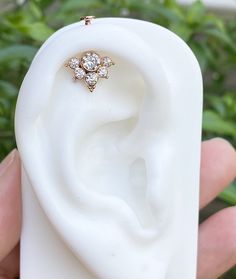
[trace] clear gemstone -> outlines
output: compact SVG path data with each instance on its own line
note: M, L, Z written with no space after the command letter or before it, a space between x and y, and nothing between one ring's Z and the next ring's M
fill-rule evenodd
M101 61L100 62L100 58L99 55L93 52L88 52L90 53L86 53L82 58L82 62L81 62L84 69L88 71L95 71L97 70L99 66Z
M110 59L112 58L107 57L103 57L102 60L102 65L106 67L110 67L111 66L114 64L112 60Z
M85 80L89 87L94 87L98 81L99 78L97 73L93 72L90 72L86 74L85 79Z
M68 64L71 69L75 69L75 68L79 67L80 62L78 58L74 57L70 59L68 63Z
M76 78L80 80L83 79L86 73L85 72L83 69L78 67L79 68L75 68L74 73Z
M99 70L98 68L97 72L99 76L99 77L104 78L108 77L108 71L107 67L101 66L103 67L99 67Z

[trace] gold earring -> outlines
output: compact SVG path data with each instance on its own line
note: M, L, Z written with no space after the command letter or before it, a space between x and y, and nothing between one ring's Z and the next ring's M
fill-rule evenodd
M92 50L83 53L81 57L76 56L69 59L65 66L70 68L73 72L74 76L73 79L76 80L83 80L87 86L91 93L92 92L93 92L100 78L104 78L108 79L108 68L113 65L115 64L109 56L102 57L96 52ZM91 20L95 18L94 16L88 16L80 18L85 21L85 25L89 25L91 24Z

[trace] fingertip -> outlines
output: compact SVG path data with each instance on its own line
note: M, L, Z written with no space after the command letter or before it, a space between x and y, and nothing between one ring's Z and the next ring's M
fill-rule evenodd
M236 264L236 244L235 240L236 228L236 207L234 206L222 210L212 216L205 221L200 225L199 233L198 252L198 279L210 279L217 278Z
M234 148L228 141L221 138L216 138L209 140L202 142L201 163L201 171L200 184L201 188L200 195L200 207L202 208L219 194L227 186L235 179L236 175L236 152Z
M19 240L21 227L21 181L20 160L19 155L17 150L15 149L1 162L0 167L0 260L4 258L15 246Z
M227 140L223 138L217 137L211 139L203 141L203 149L205 146L210 147L213 149L217 148L218 150L226 152L236 161L236 151L233 145Z

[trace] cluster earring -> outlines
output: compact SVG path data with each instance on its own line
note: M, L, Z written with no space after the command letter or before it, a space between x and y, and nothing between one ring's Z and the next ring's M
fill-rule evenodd
M83 53L81 57L73 57L69 59L65 66L70 68L73 72L74 76L73 77L74 80L83 80L87 86L91 93L92 92L93 92L100 78L104 78L108 79L108 68L113 65L115 64L109 56L102 57L97 53L94 51L90 50ZM91 25L91 21L96 17L93 16L85 16L80 19L85 21L85 25Z
M104 57L102 57L97 53L94 51L88 51L84 53L83 53L81 57L74 57L70 58L70 59L66 65L66 67L68 67L72 70L73 70L74 75L73 79L76 80L83 80L87 86L90 91L92 93L96 86L99 79L100 78L104 78L108 79L108 68L113 65L114 65L114 62L108 56Z

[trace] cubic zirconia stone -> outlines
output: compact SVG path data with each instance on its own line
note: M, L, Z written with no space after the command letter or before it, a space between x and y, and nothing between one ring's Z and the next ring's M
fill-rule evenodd
M110 59L112 58L107 57L103 57L102 60L102 65L106 67L110 67L111 66L114 64L112 60Z
M74 73L76 78L80 80L83 79L86 73L85 72L83 69L78 67L79 68L75 68Z
M99 78L97 73L92 72L88 72L90 73L87 73L85 77L85 82L89 85L87 86L92 87L96 85L98 81Z
M91 71L95 71L97 70L99 66L101 61L100 62L100 58L99 55L93 52L88 52L90 53L86 53L82 58L82 65L84 69L90 72Z
M75 69L75 68L79 67L80 62L78 58L74 57L70 59L68 63L68 64L71 69Z
M101 66L103 67L99 67L97 71L97 72L99 76L99 77L103 78L107 78L108 76L108 71L107 67Z

